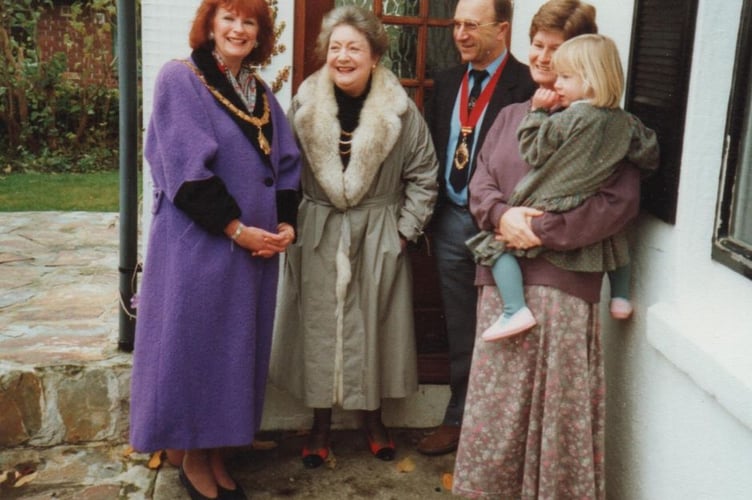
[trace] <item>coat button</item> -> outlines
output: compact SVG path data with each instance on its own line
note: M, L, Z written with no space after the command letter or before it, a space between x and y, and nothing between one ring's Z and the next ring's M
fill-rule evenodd
M266 179L265 177L264 184L268 187L269 187L273 186L274 182L272 178L268 177Z

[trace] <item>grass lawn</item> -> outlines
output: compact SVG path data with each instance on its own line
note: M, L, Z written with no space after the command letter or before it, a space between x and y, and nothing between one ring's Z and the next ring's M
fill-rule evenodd
M119 212L119 173L114 171L83 174L55 174L29 173L0 176L0 211L6 212L15 211L70 211ZM141 191L141 180L139 175L139 194Z

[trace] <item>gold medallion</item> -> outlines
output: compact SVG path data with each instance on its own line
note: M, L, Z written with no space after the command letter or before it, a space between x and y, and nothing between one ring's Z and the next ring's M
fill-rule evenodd
M457 170L463 170L466 166L469 160L469 153L466 141L464 135L461 141L455 151L454 161L454 165Z
M472 127L461 127L461 135L460 142L455 151L454 160L454 165L457 170L463 170L468 164L470 157L467 141L467 137L472 133L473 129Z

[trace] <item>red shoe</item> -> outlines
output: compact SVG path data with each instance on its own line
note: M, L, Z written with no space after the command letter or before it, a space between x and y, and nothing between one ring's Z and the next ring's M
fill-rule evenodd
M396 452L394 443L390 436L389 436L387 432L388 444L382 444L375 441L368 430L366 428L366 436L370 451L376 458L385 461L392 461L395 457Z
M327 447L323 447L312 451L308 449L308 445L304 445L302 452L302 460L305 467L311 469L320 467L327 459L330 453L330 449Z

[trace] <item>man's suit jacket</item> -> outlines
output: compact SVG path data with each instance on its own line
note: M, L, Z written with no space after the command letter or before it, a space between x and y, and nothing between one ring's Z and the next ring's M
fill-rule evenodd
M456 98L460 89L462 79L467 69L467 65L460 65L443 71L436 76L432 99L428 104L426 116L439 161L439 182L441 187L439 199L445 198L445 178L447 150L453 109ZM531 97L537 87L531 78L529 68L517 60L509 53L509 58L495 88L486 110L480 130L475 133L475 152L479 152L488 131L491 127L499 111L506 105L527 100Z

